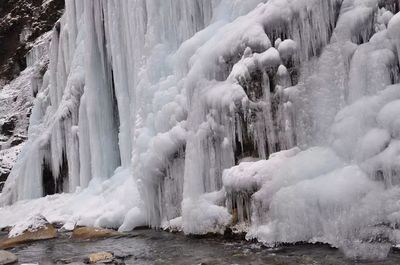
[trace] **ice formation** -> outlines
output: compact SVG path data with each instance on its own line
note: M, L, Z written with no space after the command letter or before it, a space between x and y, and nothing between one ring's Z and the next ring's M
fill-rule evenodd
M384 256L391 245L399 244L400 209L399 205L400 107L400 2L396 0L176 0L158 1L99 0L93 1L67 0L65 14L53 30L49 54L50 61L48 71L34 82L32 88L37 95L30 122L29 138L1 194L0 201L4 206L0 211L9 220L0 220L0 226L12 224L22 211L10 212L31 207L51 221L64 221L69 228L75 224L113 227L125 231L144 224L195 234L224 231L227 226L245 227L247 238L254 238L269 245L298 242L325 242L344 249L348 256ZM25 200L62 192L66 193L29 201ZM36 60L34 51L28 59L28 66Z

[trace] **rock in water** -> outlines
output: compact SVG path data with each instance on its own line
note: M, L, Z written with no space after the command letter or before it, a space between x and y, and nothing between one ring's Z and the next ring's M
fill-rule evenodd
M16 263L18 259L17 258L13 253L6 251L0 250L0 265L16 264L14 263Z
M108 252L98 252L100 253L96 253L89 255L88 259L89 263L93 263L104 262L102 263L112 262L114 257L114 256L112 253Z
M109 229L96 228L86 227L78 227L80 228L75 228L73 232L71 237L72 239L89 240L97 239L115 236L121 235L119 232Z
M0 241L0 249L4 249L11 248L18 245L29 242L33 241L49 239L55 238L57 235L57 231L52 224L49 223L43 216L39 215L34 216L29 218L17 224L13 227L9 233L8 237L4 240Z

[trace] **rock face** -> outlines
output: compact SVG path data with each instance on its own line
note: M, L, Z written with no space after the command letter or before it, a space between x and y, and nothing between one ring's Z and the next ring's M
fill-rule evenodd
M18 260L16 256L12 253L7 251L4 251L0 250L0 265L3 265L16 264L17 260Z
M17 76L26 66L25 55L31 47L30 43L44 33L50 30L59 18L64 7L64 0L53 0L49 1L41 0L2 0L0 3L0 79L8 81Z
M18 77L3 87L0 86L0 193L2 184L7 178L15 162L17 157L21 150L23 145L27 138L29 120L33 104L34 97L32 89L32 76L48 61L47 56L43 56L33 65L24 70ZM38 79L40 76L34 77Z
M10 172L26 138L29 119L31 112L33 99L36 95L33 86L34 81L42 78L48 63L47 55L38 62L30 62L32 67L25 69L29 64L25 57L39 44L35 40L53 27L56 21L60 18L64 4L64 0L2 0L0 3L0 193ZM34 51L33 54L39 54ZM44 50L42 45L41 50Z

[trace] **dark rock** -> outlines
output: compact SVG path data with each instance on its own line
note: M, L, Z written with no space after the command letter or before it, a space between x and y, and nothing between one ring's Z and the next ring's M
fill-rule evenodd
M13 134L14 128L15 130L17 120L16 117L11 117L6 120L6 122L5 120L1 126L0 130L1 134L8 136L11 136Z
M14 136L14 137L10 143L10 147L13 147L19 145L24 142L25 142L26 138L24 137Z
M224 232L223 238L226 240L230 240L230 241L234 240L238 241L245 240L245 237L246 233L235 233L232 229L228 227Z
M10 173L10 170L6 169L0 167L0 193L3 190L5 183Z
M9 170L4 170L6 169L1 168L0 175L0 182L5 182L9 175Z
M0 182L0 193L4 187L5 183L6 182Z

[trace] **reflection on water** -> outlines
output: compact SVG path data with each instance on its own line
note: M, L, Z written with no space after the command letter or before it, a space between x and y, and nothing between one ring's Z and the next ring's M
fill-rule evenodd
M10 250L18 255L20 263L59 264L67 264L71 262L82 262L89 254L104 251L112 252L126 264L208 264L255 264L287 265L298 264L310 265L373 264L400 264L400 253L391 253L387 259L383 261L358 262L346 259L340 251L324 245L305 245L287 246L277 249L267 249L256 243L212 237L206 238L193 238L182 235L152 230L137 230L124 237L107 239L95 241L71 241L66 234L57 239L37 242Z

